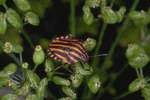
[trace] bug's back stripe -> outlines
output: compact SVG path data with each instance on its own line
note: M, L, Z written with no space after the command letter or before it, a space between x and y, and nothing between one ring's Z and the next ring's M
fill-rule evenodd
M62 62L67 63L68 63L68 58L65 56L66 55L60 52L57 51L53 54L56 56L60 59L61 59Z
M62 49L65 48L71 48L71 49L76 51L82 55L83 54L85 53L83 52L78 48L74 46L70 45L58 44L53 44L49 47L52 48L56 48L57 47L61 49L62 47Z
M82 52L85 52L85 50L81 43L77 41L76 42L65 40L57 40L52 43L54 44L63 44L75 46L79 48Z
M79 58L73 53L71 52L70 51L69 56L74 58L76 61L77 63L77 61L81 61L81 58Z
M81 59L83 58L83 54L81 54L77 51L72 49L67 48L70 50L68 52L64 50L63 50L58 47L51 47L51 51L59 51L67 54L69 52L70 53Z

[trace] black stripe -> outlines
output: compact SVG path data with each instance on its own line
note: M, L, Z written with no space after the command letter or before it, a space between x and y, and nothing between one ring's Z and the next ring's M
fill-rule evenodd
M87 58L85 53L81 53L75 50L70 48L66 48L66 47L63 49L61 48L63 47L57 46L51 46L51 50L52 49L54 48L55 50L55 48L65 50L69 52L73 52L79 55L80 57L81 55L81 59L86 60Z
M80 50L83 54L86 53L84 46L82 49L76 45L69 43L64 43L56 42L58 43L53 42L52 45L61 45L70 46L75 47ZM49 46L50 48L54 46ZM80 44L79 45L82 47ZM65 46L64 48L66 48ZM61 48L62 48L63 47L61 47ZM59 47L60 47L60 46L59 46Z

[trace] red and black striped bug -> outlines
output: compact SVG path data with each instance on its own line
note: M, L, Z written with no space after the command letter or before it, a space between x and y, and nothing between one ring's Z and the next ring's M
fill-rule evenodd
M84 62L88 61L89 57L86 50L85 49L81 41L77 39L67 35L68 36L62 36L54 38L50 44L49 43L48 53L49 57L55 60L68 64L72 64L76 63L80 61L86 61Z

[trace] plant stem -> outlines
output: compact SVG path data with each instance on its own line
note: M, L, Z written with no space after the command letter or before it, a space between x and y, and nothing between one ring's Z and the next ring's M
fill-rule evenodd
M143 70L142 68L138 69L140 70L140 76L143 78L144 77Z
M125 64L117 74L115 78L110 82L109 83L107 86L108 87L112 86L112 85L117 79L124 71L128 66L128 62L127 64Z
M132 93L132 92L127 91L127 92L124 93L119 96L116 97L112 100L118 100Z
M98 38L98 42L96 46L96 48L94 54L94 55L98 55L100 53L98 53L102 44L102 40L104 36L105 31L107 27L107 24L105 23L103 23L100 33L99 37ZM94 67L99 64L98 63L99 58L97 57L95 57L92 62L92 64ZM114 4L115 0L111 0L113 1L111 2L110 6L111 8Z
M27 33L23 31L22 34L27 41L29 43L30 47L34 49L34 46L32 41L30 37Z
M139 78L141 77L141 75L138 69L136 67L135 69L138 79Z
M98 98L102 97L102 96L105 92L105 91L111 87L116 81L119 77L125 70L128 66L128 63L126 63L117 74L115 78L114 79L110 81L106 87L103 88L105 88L103 92L99 93L98 97L95 98Z
M75 5L76 0L70 0L70 31L73 36L75 36L76 32L76 13L75 15L76 11L76 3Z
M23 61L22 53L19 53L20 62L22 65Z
M108 56L105 58L104 63L103 63L101 68L105 67L105 66L107 62L107 61L111 59L113 54L114 54L115 49L119 40L121 36L124 32L126 28L128 25L128 20L129 22L128 18L126 18L119 32L118 33L118 34L115 40L112 45L110 50L109 51ZM134 10L137 6L139 2L139 0L135 0L130 10L130 11Z
M106 29L107 28L107 24L104 23L101 30L100 34L98 38L98 42L96 46L96 48L94 54L95 55L97 55L101 46L103 37ZM95 57L92 62L93 67L97 67L95 66L98 65L98 59L99 61L98 57Z
M8 54L14 61L15 62L20 66L21 66L21 63L19 59L13 54Z
M34 73L37 68L38 66L36 63L34 67L32 70Z

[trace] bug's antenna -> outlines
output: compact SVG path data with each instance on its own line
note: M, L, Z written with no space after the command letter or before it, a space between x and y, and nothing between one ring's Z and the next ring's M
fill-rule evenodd
M103 56L107 56L109 54L100 54L98 55L90 56L88 57L92 57Z

